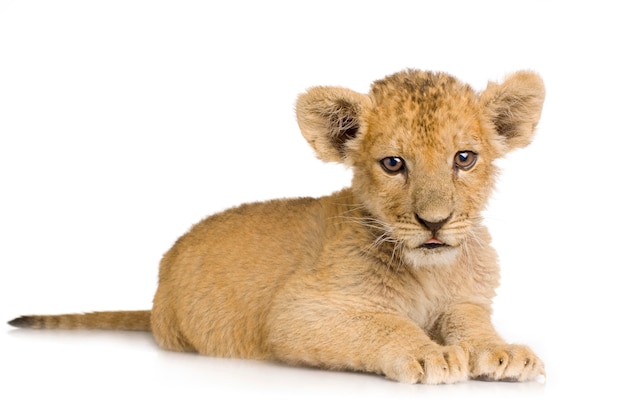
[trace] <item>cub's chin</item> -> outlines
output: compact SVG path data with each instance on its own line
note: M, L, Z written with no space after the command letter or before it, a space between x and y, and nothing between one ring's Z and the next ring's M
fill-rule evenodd
M406 262L416 268L427 266L448 265L455 261L459 252L459 247L452 246L445 244L429 244L427 243L415 248L407 248L403 251L404 257Z

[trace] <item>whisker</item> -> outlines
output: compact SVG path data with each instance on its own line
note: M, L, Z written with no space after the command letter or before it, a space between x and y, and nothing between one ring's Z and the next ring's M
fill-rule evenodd
M369 255L373 250L377 250L385 244L390 244L390 255L386 263L386 267L385 276L389 274L393 267L396 273L405 265L404 253L405 247L401 240L394 236L399 233L411 235L420 230L410 220L400 221L392 226L388 223L380 219L365 214L369 212L363 204L340 204L345 209L338 215L333 218L344 223L353 223L358 224L373 232L373 239L370 244L361 249L361 253Z

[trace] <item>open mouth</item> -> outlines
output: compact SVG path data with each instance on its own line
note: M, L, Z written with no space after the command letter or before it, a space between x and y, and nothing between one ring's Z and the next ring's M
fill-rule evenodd
M422 245L421 244L420 248L433 249L444 247L448 246L447 245L442 243L426 243Z
M431 238L419 247L422 248L429 249L433 249L446 247L449 246L438 239L434 238Z

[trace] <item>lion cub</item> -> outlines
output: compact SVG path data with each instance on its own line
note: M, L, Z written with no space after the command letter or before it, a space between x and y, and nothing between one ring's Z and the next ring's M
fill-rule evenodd
M497 177L494 161L511 150L528 144L539 120L544 99L544 86L538 74L520 71L478 93L449 75L408 69L374 82L368 95L343 88L316 86L298 98L296 112L301 132L322 160L343 163L353 169L353 186L325 197L277 200L243 205L206 218L181 237L161 260L159 282L152 311L106 312L52 316L24 316L9 322L14 326L36 328L96 328L151 331L160 347L178 351L192 351L215 356L274 360L297 365L378 373L405 383L453 383L471 378L525 381L544 373L543 363L528 347L505 343L490 324L491 302L499 280L497 257L480 217Z

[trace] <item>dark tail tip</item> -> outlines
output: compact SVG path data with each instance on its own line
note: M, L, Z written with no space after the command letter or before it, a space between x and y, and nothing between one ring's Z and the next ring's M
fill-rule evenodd
M36 319L34 317L30 316L21 316L19 317L14 319L8 322L9 325L20 328L30 328L34 327L36 323Z

